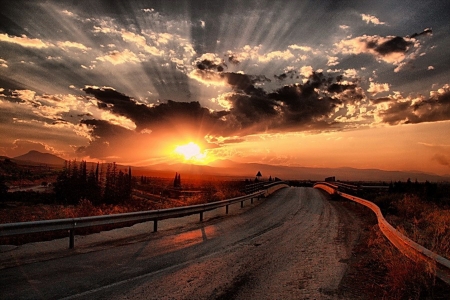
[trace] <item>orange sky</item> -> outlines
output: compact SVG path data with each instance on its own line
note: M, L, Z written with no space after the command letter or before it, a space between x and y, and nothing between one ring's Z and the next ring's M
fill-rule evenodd
M450 121L433 123L372 128L341 132L334 132L318 134L285 134L274 136L265 135L253 137L251 141L245 143L232 145L225 151L230 151L230 158L242 162L262 162L273 164L314 167L333 167L376 168L386 170L396 170L409 171L414 170L434 173L442 175L449 174L450 136L446 133L450 126Z

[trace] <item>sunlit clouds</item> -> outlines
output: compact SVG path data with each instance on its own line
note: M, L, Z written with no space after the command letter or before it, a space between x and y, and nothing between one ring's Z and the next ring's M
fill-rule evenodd
M367 14L361 14L362 20L366 22L367 24L371 23L377 25L383 25L387 24L385 22L381 22L377 17Z
M201 155L226 159L292 165L322 165L316 160L325 158L317 154L308 156L302 151L302 155L315 161L306 161L295 154L299 147L320 151L305 146L305 142L319 141L329 134L337 136L363 130L369 137L372 131L398 126L412 132L425 123L449 124L450 119L448 46L450 42L448 25L443 14L449 7L446 1L437 1L432 7L424 4L414 8L402 3L319 2L275 1L209 1L207 6L201 1L188 0L175 3L168 1L118 1L115 6L106 1L73 2L65 1L20 1L9 4L1 13L0 35L0 124L2 131L0 155L12 156L33 146L55 153L65 158L79 158L106 161L112 157L119 162L145 162L171 160L176 147L194 141L203 150L192 156L202 163ZM446 155L421 145L431 170L442 174L448 172ZM343 145L328 153L352 164L340 151L351 151ZM279 143L283 136L293 140L290 144ZM399 145L392 155L405 155ZM363 162L354 162L355 166L370 166ZM425 138L421 143L436 144Z
M46 48L50 46L42 41L43 40L33 38L29 38L25 35L19 36L10 36L7 34L0 34L0 41L3 42L11 43L19 45L24 47L37 48Z

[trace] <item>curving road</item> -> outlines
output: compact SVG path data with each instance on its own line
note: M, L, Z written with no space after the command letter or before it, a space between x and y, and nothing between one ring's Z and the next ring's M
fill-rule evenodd
M310 188L285 188L247 208L231 211L230 215L218 214L205 215L204 223L190 222L180 227L118 241L87 253L80 251L61 257L47 257L45 261L39 261L23 263L17 262L17 266L0 269L0 299L121 299L337 299L336 291L346 270L346 262L359 235L358 218L335 202L328 201L321 191Z

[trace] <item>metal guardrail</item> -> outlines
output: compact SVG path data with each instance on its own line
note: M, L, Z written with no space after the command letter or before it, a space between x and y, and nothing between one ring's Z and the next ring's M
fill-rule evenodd
M315 188L319 188L324 190L331 194L335 194L363 205L371 209L376 214L380 230L393 245L406 256L415 261L420 261L424 262L430 266L435 270L438 277L445 282L450 285L450 260L447 259L429 250L413 241L396 230L392 225L387 222L381 212L380 208L375 204L367 200L341 192L336 189L336 186L328 183L322 182L314 185Z
M257 183L252 183L245 185L245 187L241 190L246 194L250 194L260 190L261 189L263 189L265 185L265 182L255 182Z
M50 220L0 224L0 237L23 234L28 234L52 231L65 230L69 230L69 248L74 248L74 242L75 230L78 228L83 228L101 225L115 224L129 222L135 222L154 221L154 232L157 232L157 221L172 218L176 218L194 214L200 214L200 221L203 221L203 212L226 206L226 214L228 214L228 206L235 203L241 202L241 208L244 204L244 201L250 199L252 204L254 198L258 198L267 195L269 190L273 190L274 185L284 184L282 181L264 185L264 189L251 194L230 199L203 204L165 209L137 212L108 215L85 217Z

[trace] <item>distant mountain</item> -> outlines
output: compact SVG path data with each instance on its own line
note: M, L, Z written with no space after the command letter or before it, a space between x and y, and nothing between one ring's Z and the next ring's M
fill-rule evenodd
M27 153L13 158L15 160L19 161L35 163L40 164L45 164L52 165L63 166L65 162L65 160L59 157L49 153L43 153L38 151L32 150Z
M183 175L212 176L231 176L251 179L255 178L258 171L262 173L264 179L277 177L283 179L311 180L315 181L320 180L324 180L326 177L335 176L336 180L351 181L383 181L387 182L394 181L405 181L409 178L413 181L417 180L423 182L427 180L431 182L435 182L450 181L450 176L443 176L415 171L390 171L375 169L359 169L347 167L337 168L320 168L300 167L282 166L253 163L239 163L231 161L216 161L207 166L187 164L161 164L139 168L139 173L146 174L155 174L155 172L163 172L168 175L177 172ZM133 169L137 171L137 167Z
M433 182L441 182L445 181L450 182L450 176L443 176L425 173L418 171L390 171L375 169L358 169L349 167L335 168L321 168L299 167L261 164L257 163L240 163L229 160L218 160L207 165L185 164L186 163L164 164L165 163L142 167L131 167L133 175L138 176L144 175L149 176L170 178L174 176L176 172L181 174L182 178L195 177L236 177L250 179L254 179L257 173L261 172L264 179L277 177L286 180L314 180L312 181L324 180L326 177L335 176L336 180L349 181L405 181L409 178L413 181L417 180L420 182L428 181ZM23 155L15 157L11 160L21 163L43 164L63 166L66 160L49 153L43 153L36 151L31 151ZM128 166L117 165L119 169L128 168ZM88 166L92 164L95 168L96 163L88 163Z

